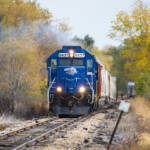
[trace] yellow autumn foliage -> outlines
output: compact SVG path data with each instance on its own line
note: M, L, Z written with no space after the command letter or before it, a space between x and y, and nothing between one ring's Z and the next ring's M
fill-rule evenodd
M112 22L112 32L110 33L110 37L116 39L122 39L122 48L123 46L121 53L122 56L126 61L123 67L124 67L124 72L128 78L128 80L132 80L136 82L137 89L137 93L142 95L146 92L145 90L148 86L146 85L150 83L149 77L150 73L150 25L150 10L149 5L145 5L143 2L138 0L135 4L135 6L131 13L129 14L126 12L122 11L116 15L116 19Z
M113 61L113 57L112 56L107 54L109 51L110 50L100 50L96 47L94 47L92 53L94 55L98 58L105 67L105 69L107 69L110 73Z
M52 17L52 16L47 9L43 9L38 5L36 1L32 1L28 0L29 1L19 0L0 0L0 20L4 27L8 27L13 26L17 27L23 24L29 23L28 24L34 23L33 22L33 21L44 20L42 21L48 22L48 19Z
M39 58L36 49L22 49L24 50L19 50L16 52L17 64L18 65L21 67L25 68L24 78L23 78L22 82L28 83L29 87L28 87L30 90L29 89L28 94L35 96L39 96L41 95L40 88L41 77L40 76L40 70L42 66L42 63Z

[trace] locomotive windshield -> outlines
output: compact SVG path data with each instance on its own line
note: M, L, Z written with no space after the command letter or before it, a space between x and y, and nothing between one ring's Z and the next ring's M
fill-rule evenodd
M56 59L52 59L51 62L51 67L52 69L56 69L57 63Z
M84 60L82 59L73 59L67 58L69 59L60 59L60 66L83 66L84 64Z
M84 61L82 60L84 59L73 59L73 63L72 61L73 66L83 66Z
M88 59L87 62L87 70L90 71L91 70L93 66L93 62L92 59Z
M60 66L70 66L71 64L71 60L69 59L60 59Z

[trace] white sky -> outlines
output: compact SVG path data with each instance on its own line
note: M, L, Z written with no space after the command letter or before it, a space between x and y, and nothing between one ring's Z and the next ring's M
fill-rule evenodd
M82 38L84 37L84 35L88 34L93 37L95 41L95 45L96 45L100 48L102 48L107 45L118 45L118 42L112 40L107 36L111 28L111 21L114 20L115 16L119 11L123 10L128 11L132 9L134 4L135 0L37 0L38 3L44 8L48 8L51 13L53 14L54 19L65 20L65 22L69 24L69 25L72 29L72 36L75 35ZM150 0L142 0L145 2L150 4Z

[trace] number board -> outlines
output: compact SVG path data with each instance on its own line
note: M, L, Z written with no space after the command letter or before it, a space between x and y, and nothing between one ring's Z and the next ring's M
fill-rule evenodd
M75 53L74 56L76 58L84 58L85 56L85 54L83 53Z
M69 54L67 53L59 53L58 56L61 57L69 57Z
M74 58L84 58L85 56L85 54L83 53L75 53L74 56ZM59 52L58 57L65 58L69 57L69 53L60 53Z

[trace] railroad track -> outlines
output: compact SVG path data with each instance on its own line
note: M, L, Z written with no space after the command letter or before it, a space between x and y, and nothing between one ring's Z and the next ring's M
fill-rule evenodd
M53 135L57 132L61 131L61 130L73 125L79 121L83 121L100 112L95 112L88 115L79 117L77 118L55 118L49 119L46 121L45 121L31 125L26 127L9 133L0 137L0 150L21 150L26 149L30 147L34 146L41 141Z
M48 118L44 120L41 121L41 119L37 120L34 121L36 122L31 123L28 125L24 127L17 129L5 134L0 136L0 150L9 149L13 150L11 149L15 146L13 146L16 141L15 137L16 138L17 137L18 138L22 136L24 135L22 134L26 134L26 136L28 132L33 130L37 128L39 128L43 126L46 126L46 124L48 125L55 121L59 120L59 118L55 117L51 117L53 118Z
M1 135L0 134L0 139L2 139L13 136L18 133L20 133L33 128L37 126L43 125L49 122L54 121L59 118L55 117L52 117L54 118L48 118L44 120L41 121L41 119L36 119L35 122L31 123L28 125L24 127L19 128L5 134Z

